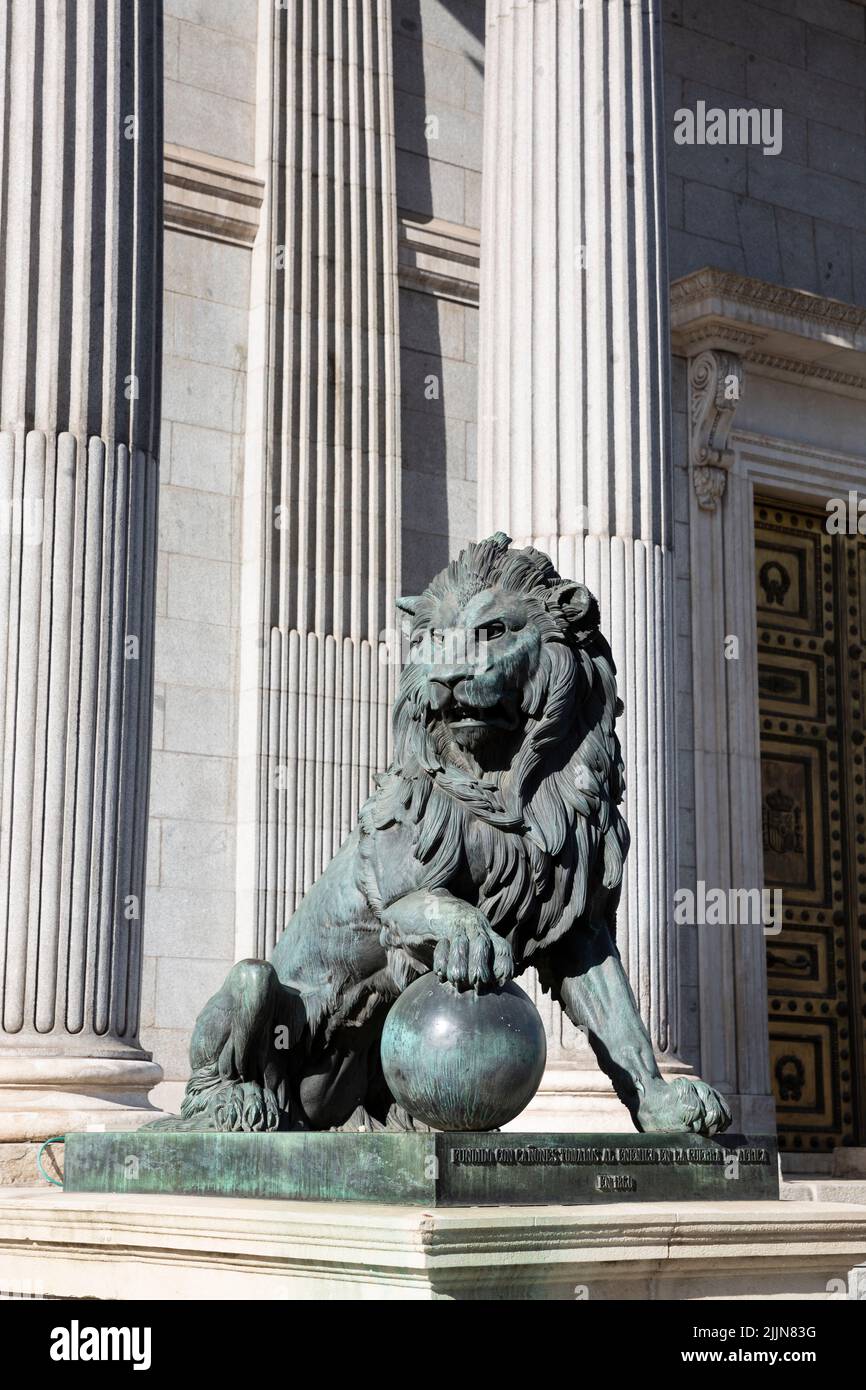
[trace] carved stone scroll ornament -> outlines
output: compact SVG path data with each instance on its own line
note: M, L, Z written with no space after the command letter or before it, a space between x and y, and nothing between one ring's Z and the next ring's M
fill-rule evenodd
M692 477L699 504L704 509L714 511L725 490L727 475L732 459L727 443L737 405L741 398L743 379L742 359L736 354L707 349L691 359L689 370L689 402L690 422L689 455Z

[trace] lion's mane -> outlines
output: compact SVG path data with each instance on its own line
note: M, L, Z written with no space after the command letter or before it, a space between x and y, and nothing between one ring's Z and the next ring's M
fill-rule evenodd
M537 599L535 621L542 639L540 660L523 687L525 735L514 761L504 772L478 774L432 735L425 718L424 670L410 660L403 672L393 714L394 758L361 814L362 841L398 823L410 829L414 856L424 869L423 887L449 889L475 901L497 931L510 938L518 965L577 925L586 924L600 910L613 929L629 833L618 808L623 795L623 765L614 723L622 708L616 694L615 667L609 647L599 630L598 604L583 586L561 579L548 557L530 547L511 550L509 537L499 534L469 546L434 579L415 603L415 627L426 624L438 600L453 593L460 603L494 585ZM487 865L485 877L473 899L471 865ZM376 884L369 883L367 896L376 899Z

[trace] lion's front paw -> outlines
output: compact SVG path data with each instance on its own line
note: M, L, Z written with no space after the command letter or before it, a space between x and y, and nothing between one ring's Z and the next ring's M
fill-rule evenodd
M712 1087L698 1078L680 1077L668 1084L661 1082L648 1093L638 1110L637 1121L641 1131L647 1133L674 1133L691 1132L709 1137L726 1130L732 1122L731 1113L723 1097Z
M435 949L433 967L440 980L449 982L459 989L473 988L477 990L507 983L514 973L514 963L510 944L494 931L481 913L471 909L458 918L446 937L439 940Z

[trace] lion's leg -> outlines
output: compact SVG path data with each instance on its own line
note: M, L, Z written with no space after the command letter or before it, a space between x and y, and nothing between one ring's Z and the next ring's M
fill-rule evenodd
M594 932L577 933L548 957L541 969L542 977L575 1025L585 1030L600 1066L610 1079L617 1094L630 1113L637 1129L644 1132L697 1132L709 1135L727 1129L732 1117L722 1097L699 1079L677 1078L672 1085L665 1082L659 1071L652 1045L619 956L606 924L600 924Z
M610 1079L619 1098L628 1109L637 1125L641 1098L657 1084L663 1084L647 1031L640 1017L631 987L606 927L602 926L594 933L586 932L552 953L540 970L544 983L548 985L571 1021L585 1031L601 1068Z
M447 980L460 989L489 987L507 982L513 975L514 965L510 944L495 932L479 909L441 888L435 891L419 890L394 901L382 913L381 944L390 950L401 950L423 969L433 969L442 981Z
M243 960L233 967L220 990L209 1000L196 1021L190 1048L192 1074L180 1109L187 1128L258 1131L286 1127L291 1120L287 1080L288 1056L304 1028L303 1009L297 994L282 987L272 966L265 961Z

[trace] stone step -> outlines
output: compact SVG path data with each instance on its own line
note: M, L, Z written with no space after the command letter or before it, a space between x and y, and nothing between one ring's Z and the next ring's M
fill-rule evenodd
M792 1181L783 1179L780 1190L780 1195L783 1200L803 1202L807 1201L836 1203L841 1202L866 1206L866 1179L846 1178L820 1178L811 1180L800 1180Z

